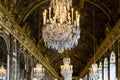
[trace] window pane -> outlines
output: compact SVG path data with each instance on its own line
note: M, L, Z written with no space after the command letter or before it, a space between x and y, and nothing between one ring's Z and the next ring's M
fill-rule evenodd
M115 54L112 50L112 52L110 58L110 80L115 80L116 78L116 65L115 62L116 64Z
M115 64L110 64L110 80L115 80L116 78L116 69L115 71L116 67L115 69Z
M102 80L102 62L100 62L99 65L99 80Z
M108 62L107 58L105 58L104 63L104 80L108 80Z
M108 68L104 68L104 80L108 80Z

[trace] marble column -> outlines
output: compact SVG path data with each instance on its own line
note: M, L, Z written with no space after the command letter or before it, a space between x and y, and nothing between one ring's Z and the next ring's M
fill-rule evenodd
M7 52L8 50L7 59L7 80L10 80L10 39L8 42L8 47Z
M10 62L10 55L8 53L7 58L7 80L9 80L9 74Z

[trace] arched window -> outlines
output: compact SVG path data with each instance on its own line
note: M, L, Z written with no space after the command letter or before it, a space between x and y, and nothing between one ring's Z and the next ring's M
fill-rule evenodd
M99 65L99 70L98 74L99 72L99 78L98 76L99 80L102 80L102 62L100 62Z
M0 69L2 66L6 69L4 70L7 70L7 54L8 54L6 41L5 40L3 36L2 37L0 33ZM6 73L3 77L2 73L3 75L3 71L1 72L0 73L0 80L6 80L7 72Z
M108 59L106 57L104 60L104 80L108 80Z
M87 77L88 79L87 73L83 79L84 80L88 80Z
M114 51L112 51L110 57L110 80L115 80L116 78L116 57Z

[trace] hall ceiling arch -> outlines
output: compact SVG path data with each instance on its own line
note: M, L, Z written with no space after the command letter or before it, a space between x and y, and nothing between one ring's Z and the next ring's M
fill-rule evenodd
M68 51L68 52L70 56L74 56L74 58L72 57L73 60L76 61L75 58L79 59L78 60L77 63L80 60L85 63L84 64L85 65L87 64L87 68L88 70L88 65L90 64L93 59L92 60L93 52L93 41L95 41L97 50L99 50L98 46L101 46L101 42L103 41L104 43L104 39L107 37L105 33L106 25L107 21L109 24L109 21L113 21L113 19L112 18L118 15L114 15L115 13L116 12L117 14L117 11L113 11L115 10L113 2L116 2L117 0L85 0L84 4L84 7L82 9L79 7L80 1L76 0L74 0L74 5L75 3L78 5L75 5L75 9L77 9L82 12L80 13L84 16L80 18L85 20L81 20L81 40L80 38L79 42L78 46L77 46L70 51ZM47 60L52 61L50 62L53 63L56 58L52 60L51 56L52 58L57 57L57 52L55 50L49 49L45 46L41 36L42 32L42 20L38 20L41 19L42 19L42 11L38 11L37 13L37 10L43 10L43 8L46 8L49 4L49 0L36 0L34 1L30 0L30 3L29 0L26 0L26 2L28 5L28 7L24 6L18 8L16 8L22 12L21 17L23 21L24 19L23 23L21 20L21 23L25 24L24 23L24 22L30 24L28 27L30 27L32 29L33 33L38 31L35 31L36 29L41 29L40 33L39 31L37 32L41 35L40 36L36 33L31 36L28 36L31 38L28 38L34 40L34 39L39 37L41 38L36 40L40 40L41 39L40 49L38 48L39 51L35 53L31 48L33 48L26 45L28 50L30 50L35 57L37 59L41 61L42 62L46 61L44 62L47 64ZM92 14L94 10L92 9L95 7L97 11L94 12L96 12L95 19L96 23L95 24L96 27L94 28L98 28L96 30L97 35L96 33L94 36L93 31L94 26L93 19L94 15ZM110 29L111 31L114 26L108 25L107 27L110 27L109 31ZM45 65L48 69L52 69L49 64L48 65ZM24 45L23 41L17 37L18 40ZM22 25L18 23L18 24L20 28L24 27ZM42 54L43 56L42 58L40 57L38 53ZM113 5L106 4L109 3L111 1L111 2ZM7 28L5 27L7 30L11 29L11 27ZM26 8L23 12L21 10L21 9ZM18 18L13 16L15 19L16 21ZM83 63L78 64L81 66L78 67L83 67L80 64L83 64ZM86 67L85 69L82 73L84 74L84 71L86 71ZM38 24L35 20L36 18L38 22ZM101 51L102 54L105 51ZM22 4L22 1L25 2L22 0L20 0ZM81 10L87 11L83 13L84 12ZM39 16L39 12L41 13L40 16ZM114 21L117 19L115 17ZM16 30L18 27L16 28L13 26ZM39 45L38 43L35 47ZM102 45L104 48L106 46ZM44 59L43 57L48 57ZM56 70L58 65L56 65ZM37 18L38 16L41 18ZM41 23L40 25L39 23L40 21ZM32 7L29 6L33 5L32 6ZM113 16L110 15L113 14ZM51 65L55 66L53 64ZM57 71L61 71L59 70L57 70ZM40 4L42 5L37 5ZM34 12L35 9L35 14ZM20 34L23 35L25 34ZM61 55L60 57L62 58ZM84 61L87 60L86 62ZM19 14L19 12L17 13ZM12 33L11 31L10 33ZM116 34L114 35L116 36ZM116 39L116 37L114 38ZM58 62L57 64L59 64ZM77 71L76 69L75 71ZM45 3L42 3L43 2ZM34 21L36 22L33 22ZM37 25L37 28L36 27ZM16 38L16 35L15 36ZM26 36L25 37L26 39ZM84 49L85 48L87 49ZM51 54L52 53L54 54ZM55 56L54 55L55 53ZM46 56L47 55L49 56ZM59 55L58 56L59 58ZM80 56L82 57L79 57ZM43 64L44 66L44 63Z
M51 1L49 0L45 0L41 2L39 2L33 6L33 7L29 9L29 13L28 11L27 14L24 16L23 21L24 23L25 21L32 12L32 11L41 5L46 4L44 3ZM96 3L89 0L85 0L85 2L89 3L97 7L107 16L110 21L111 21L111 17L109 13L108 15L108 11L107 13L106 10L104 10L101 6ZM109 12L111 12L107 7L106 7ZM106 5L104 4L103 4L104 6ZM82 3L84 4L83 1Z

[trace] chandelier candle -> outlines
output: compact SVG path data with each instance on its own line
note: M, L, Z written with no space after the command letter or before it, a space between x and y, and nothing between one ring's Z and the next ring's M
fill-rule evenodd
M73 8L71 9L72 13L72 23L74 22L73 19L74 21L73 16L73 11L74 9Z
M49 7L49 22L51 18L51 7Z
M75 12L76 14L74 15L74 8L70 9L72 6L72 0L51 0L51 3L49 8L48 11L46 10L44 10L43 15L43 26L42 33L44 34L42 34L44 41L45 45L49 48L55 49L60 53L64 52L66 50L70 50L75 46L77 46L79 38L80 38L80 14L79 16L78 12ZM50 16L47 16L47 12L49 15ZM75 15L75 19L74 17Z

